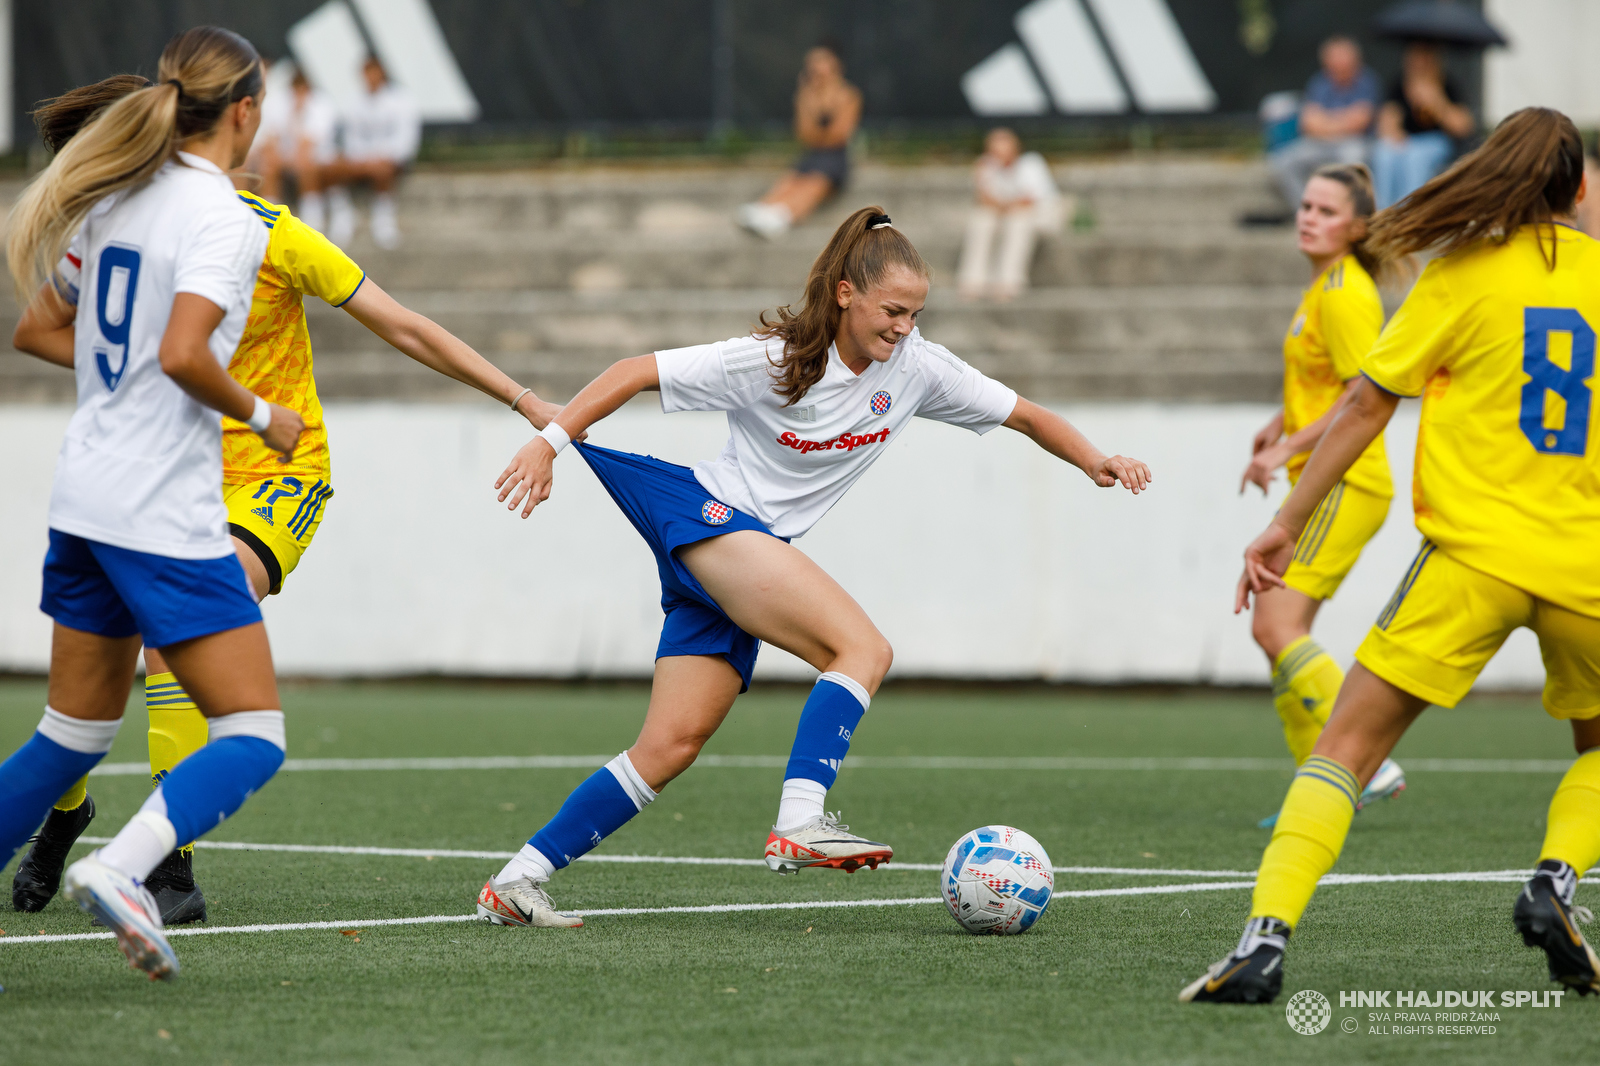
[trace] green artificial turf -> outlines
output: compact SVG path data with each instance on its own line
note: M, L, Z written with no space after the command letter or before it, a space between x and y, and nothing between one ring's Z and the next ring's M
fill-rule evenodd
M1248 907L1245 889L1059 899L1024 937L971 938L936 905L592 917L581 931L519 930L468 923L362 928L364 919L470 913L478 889L500 860L200 850L195 863L216 926L337 920L342 929L175 938L184 973L171 984L153 984L128 970L110 942L6 943L10 936L88 931L88 918L59 899L37 916L0 911L0 1012L5 1062L230 1063L843 1062L1040 1064L1062 1062L1490 1062L1590 1054L1600 1002L1569 997L1559 1009L1498 1008L1495 1035L1377 1035L1366 1010L1339 1007L1339 990L1547 989L1542 956L1522 946L1510 926L1511 883L1408 883L1326 886L1317 896L1290 948L1284 994L1273 1007L1180 1006L1175 992L1231 946ZM1280 802L1291 768L1272 771L844 769L828 801L861 831L894 844L899 862L937 863L961 832L992 821L1018 825L1041 839L1056 865L1253 870L1268 836L1254 824ZM855 755L1284 756L1266 695L889 687L856 734ZM287 687L291 758L610 754L631 743L647 696L642 686L465 685L426 683ZM464 771L307 771L282 774L212 837L230 841L512 851L544 822L587 769ZM1527 868L1535 858L1556 773L1412 773L1408 792L1360 814L1336 872L1404 873ZM776 878L763 868L577 863L551 885L559 905L577 909L933 897L937 874L899 870ZM696 767L672 784L652 807L602 846L601 853L758 858L776 805L780 769ZM1399 757L1567 759L1571 735L1529 699L1493 698L1427 713L1395 753ZM804 690L773 686L744 696L707 753L785 754ZM33 729L45 699L40 683L0 682L0 750L12 750ZM100 814L89 833L108 836L138 807L149 785L137 775L93 779ZM1288 994L1310 987L1333 1000L1333 1025L1314 1037L1296 1035L1283 1016ZM1193 877L1062 874L1057 891L1187 883ZM136 699L109 762L142 759L144 715Z

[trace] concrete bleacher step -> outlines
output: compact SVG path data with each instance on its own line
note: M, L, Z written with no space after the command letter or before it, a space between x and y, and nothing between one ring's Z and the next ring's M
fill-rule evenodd
M928 258L937 281L922 323L925 334L1037 399L1271 400L1278 388L1281 337L1306 270L1288 230L1241 231L1237 214L1274 204L1265 169L1257 162L1181 158L1072 164L1055 168L1062 187L1076 198L1082 226L1042 242L1034 267L1035 288L1010 305L965 304L953 292L957 254L971 195L966 166L861 166L852 187L783 239L766 243L738 230L731 219L737 204L758 195L779 171L729 168L646 169L618 167L484 173L420 172L409 178L402 199L403 249L382 253L360 236L351 250L375 282L466 340L519 379L557 400L568 397L613 360L640 352L719 339L748 331L760 311L797 299L808 267L840 219L862 203L882 203ZM320 389L327 399L452 399L471 394L387 348L346 314L309 301ZM23 355L0 355L0 401L69 401L72 376ZM0 329L9 334L19 313L13 299L0 297ZM0 199L15 196L14 184L0 187Z

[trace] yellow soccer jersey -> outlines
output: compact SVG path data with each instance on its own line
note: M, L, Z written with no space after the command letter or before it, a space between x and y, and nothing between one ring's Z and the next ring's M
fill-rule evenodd
M1570 227L1556 227L1556 269L1549 269L1540 251L1536 226L1526 226L1502 246L1486 240L1466 251L1431 261L1363 365L1361 371L1382 389L1404 396L1424 395L1413 489L1417 528L1457 561L1575 613L1600 618L1600 443L1592 417L1596 338L1600 318L1600 244Z
M283 464L244 423L224 417L223 457L224 483L232 486L282 474L331 481L330 458L322 411L313 374L313 357L302 298L309 293L337 307L351 299L364 280L364 272L331 241L293 216L288 209L242 191L238 195L260 217L271 233L266 255L258 275L248 321L239 346L229 366L229 373L252 392L301 414L306 427L290 463Z
M1382 303L1372 278L1353 255L1347 255L1321 273L1305 291L1284 341L1284 433L1289 435L1316 421L1340 398L1349 380L1359 375L1361 362L1378 337L1383 325ZM1386 499L1394 494L1382 435L1353 464L1345 479L1360 489ZM1296 482L1311 453L1303 452L1291 458L1286 468L1291 484Z

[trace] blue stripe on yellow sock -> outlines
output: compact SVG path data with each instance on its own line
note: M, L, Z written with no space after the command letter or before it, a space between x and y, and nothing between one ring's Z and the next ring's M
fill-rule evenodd
M1302 775L1317 778L1339 789L1349 800L1353 807L1358 804L1360 791L1355 775L1338 763L1325 757L1312 755L1299 770L1296 776Z

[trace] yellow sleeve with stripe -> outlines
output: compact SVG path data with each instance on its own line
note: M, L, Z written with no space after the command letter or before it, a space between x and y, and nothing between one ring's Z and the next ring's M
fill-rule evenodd
M332 306L341 306L351 298L364 280L364 271L337 246L320 233L282 208L274 228L266 259L290 287L303 294L316 296Z
M1421 395L1430 379L1445 363L1455 347L1458 312L1455 308L1438 261L1429 264L1360 366L1360 372L1386 391L1402 396L1415 397Z
M1335 371L1342 381L1349 381L1359 375L1362 362L1378 338L1383 326L1383 311L1381 299L1371 278L1352 258L1344 263L1343 284L1322 294L1321 330L1324 347Z

